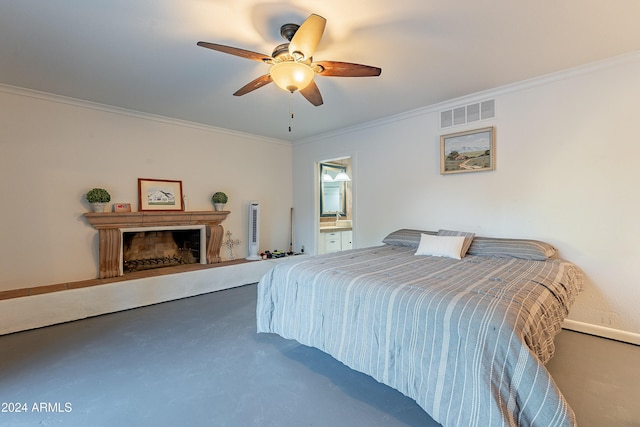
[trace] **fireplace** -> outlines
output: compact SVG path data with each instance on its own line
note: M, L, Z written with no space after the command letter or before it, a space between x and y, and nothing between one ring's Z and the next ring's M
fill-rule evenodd
M206 264L205 250L206 246L206 227L202 226L170 227L154 227L121 229L122 235L122 253L121 273L125 274L133 272L178 265L193 264L197 263Z
M89 223L99 231L99 278L117 277L124 274L125 252L129 251L127 260L148 258L150 262L140 262L141 269L148 269L150 264L166 263L166 266L182 264L186 260L208 264L221 263L220 252L224 231L221 223L229 213L228 211L213 211L179 212L134 212L112 213L85 213L84 215ZM130 237L128 233L149 235L151 240L158 242L162 250L146 248L150 244L136 243L136 248L131 248L134 237ZM141 247L147 253L141 256L139 254ZM137 263L127 262L127 269ZM166 232L171 232L168 238Z

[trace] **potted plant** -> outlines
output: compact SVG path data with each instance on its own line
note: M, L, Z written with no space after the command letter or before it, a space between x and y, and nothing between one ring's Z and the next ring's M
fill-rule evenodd
M223 192L215 192L212 197L212 201L214 205L216 211L220 211L224 210L224 206L227 202L228 200L228 196Z
M107 190L100 188L94 188L86 193L86 199L92 207L93 212L104 212L105 207L107 203L111 201L111 197Z

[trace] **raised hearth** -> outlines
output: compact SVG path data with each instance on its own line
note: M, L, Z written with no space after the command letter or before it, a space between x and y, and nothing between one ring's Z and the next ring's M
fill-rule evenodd
M200 211L188 212L180 211L178 212L135 212L113 213L88 213L84 214L90 224L99 231L99 278L105 278L116 277L122 275L121 269L122 249L122 236L123 230L151 227L157 228L162 227L198 225L206 226L206 263L211 264L221 262L220 249L224 233L221 223L228 215L230 211Z

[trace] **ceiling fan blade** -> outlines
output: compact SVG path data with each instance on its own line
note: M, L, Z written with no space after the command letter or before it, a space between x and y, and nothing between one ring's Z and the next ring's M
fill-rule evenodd
M232 95L237 96L241 96L266 85L272 82L271 76L268 73L255 79L238 90Z
M312 57L319 43L325 28L326 23L326 19L316 14L312 14L301 24L292 38L289 45L289 53L298 60L305 60Z
M273 59L271 56L251 51L233 47L214 43L199 41L196 45L229 54L252 60L262 62L270 63Z
M321 61L313 64L316 65L320 65L323 69L317 72L323 76L354 77L358 77L379 76L381 73L381 68L365 65L334 61Z
M299 91L305 98L315 106L319 106L323 104L323 100L321 95L319 89L313 79L308 86L303 89Z

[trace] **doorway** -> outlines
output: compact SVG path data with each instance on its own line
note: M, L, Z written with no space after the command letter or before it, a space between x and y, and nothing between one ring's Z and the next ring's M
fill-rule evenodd
M352 163L351 157L344 157L322 161L317 164L319 196L317 202L319 220L317 226L317 254L346 250L353 248L353 215L352 202L353 198Z

